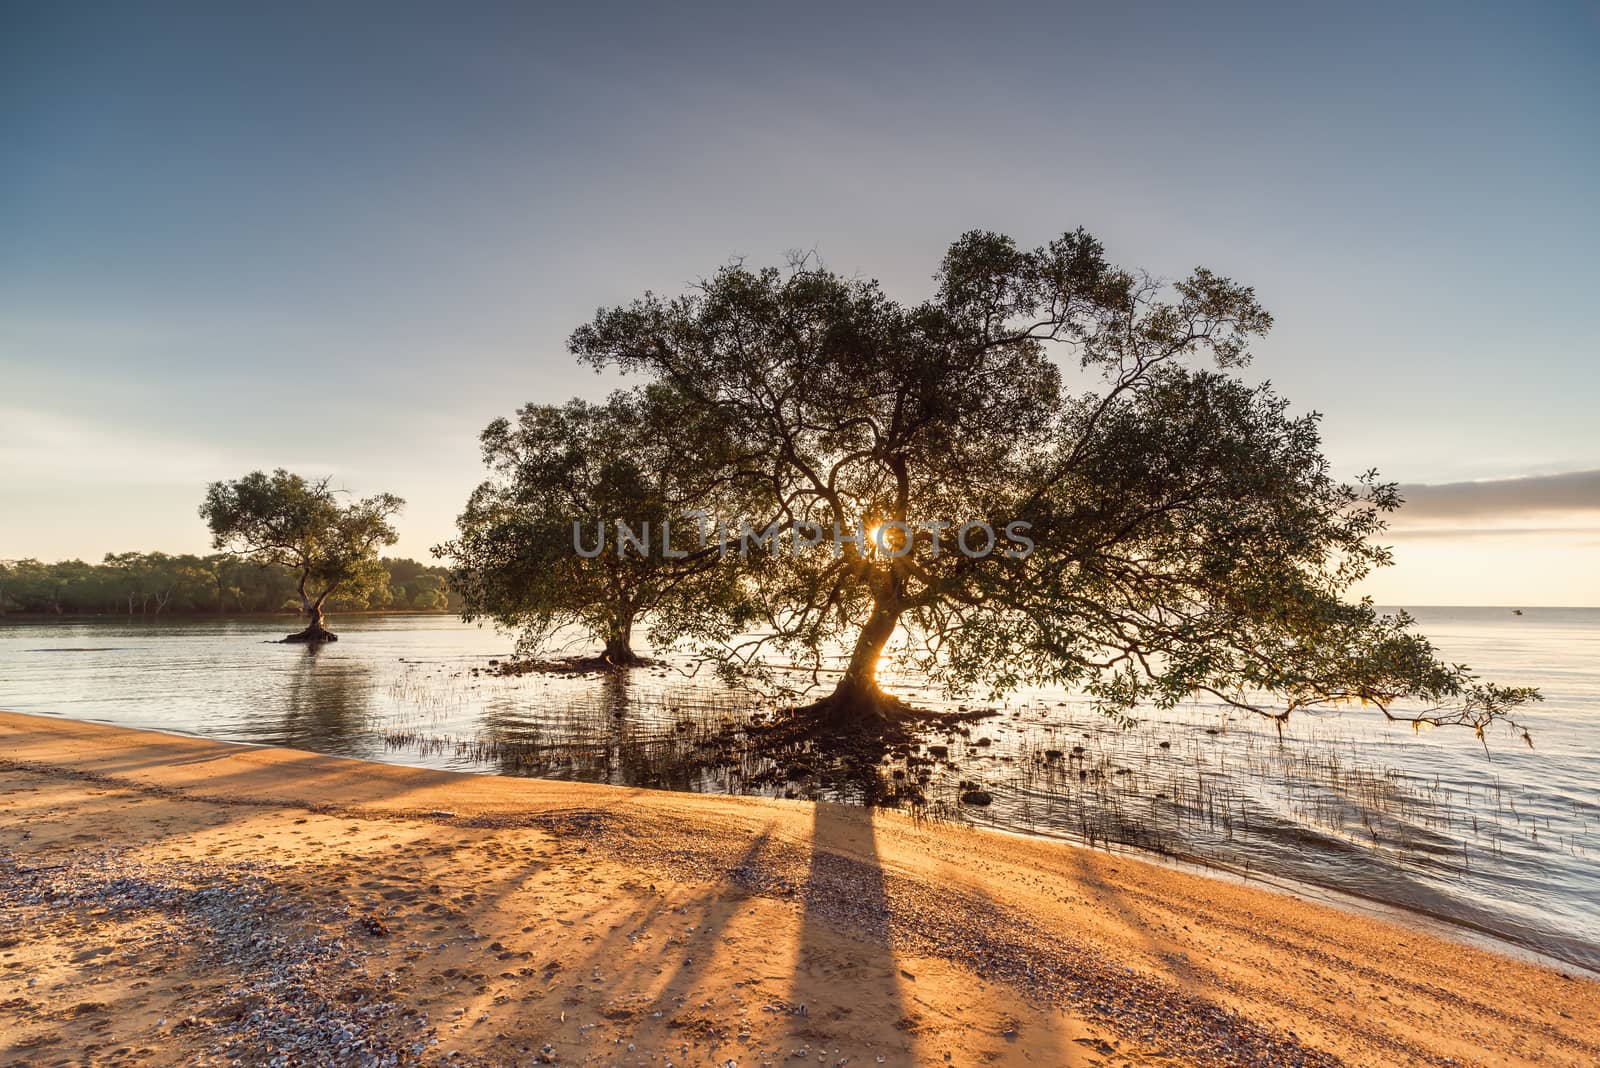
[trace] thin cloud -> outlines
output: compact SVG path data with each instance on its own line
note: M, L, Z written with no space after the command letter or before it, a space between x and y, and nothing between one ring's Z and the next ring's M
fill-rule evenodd
M1454 540L1470 538L1489 538L1543 536L1568 537L1600 534L1600 527L1587 526L1579 527L1507 527L1487 526L1473 527L1451 526L1447 527L1398 527L1388 531L1391 536L1408 540Z
M1600 511L1600 469L1552 475L1437 484L1412 484L1399 487L1406 504L1399 514L1402 521L1481 518L1560 512Z
M324 463L294 462L263 463L259 455L209 442L171 435L140 426L111 426L103 422L71 418L45 411L0 407L0 489L42 485L118 483L132 485L202 484L210 480L234 476L252 468L286 466L309 473L348 473L348 469Z

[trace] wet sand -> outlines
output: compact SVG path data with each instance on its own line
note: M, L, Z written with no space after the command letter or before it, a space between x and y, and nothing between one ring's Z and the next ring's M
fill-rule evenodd
M825 804L692 795L427 771L0 712L0 1064L762 1064L1319 1065L1600 1063L1600 982L1291 896L1116 855Z

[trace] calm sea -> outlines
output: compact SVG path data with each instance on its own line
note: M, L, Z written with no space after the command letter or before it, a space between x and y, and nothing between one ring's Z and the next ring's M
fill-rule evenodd
M1467 662L1495 681L1540 686L1547 700L1527 713L1536 748L1504 733L1489 737L1487 751L1465 731L1416 732L1358 713L1296 716L1281 737L1269 723L1206 703L1145 715L1131 728L1103 720L1070 693L1031 691L992 706L1000 715L928 742L945 748L937 762L885 765L883 773L922 783L931 815L1008 830L1149 851L1258 878L1335 891L1437 918L1592 969L1600 963L1600 609L1414 608L1413 613L1449 659ZM263 644L286 631L285 620L84 621L0 624L0 708L434 767L691 790L853 798L851 784L721 751L708 756L707 738L762 704L668 670L639 670L623 679L588 676L499 677L473 672L509 652L506 638L443 616L382 616L336 620L343 640L312 655L304 647ZM938 699L902 677L895 687L926 704ZM994 798L987 807L960 803L975 785Z

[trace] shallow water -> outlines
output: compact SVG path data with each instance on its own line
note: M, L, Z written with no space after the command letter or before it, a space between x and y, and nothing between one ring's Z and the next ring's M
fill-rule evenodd
M908 754L885 753L880 781L925 799L924 812L1014 831L1141 848L1257 875L1321 886L1453 920L1593 969L1600 961L1600 609L1413 609L1448 658L1468 662L1496 681L1542 686L1547 701L1528 712L1535 750L1507 734L1489 737L1489 754L1464 731L1418 733L1364 714L1296 715L1280 738L1270 723L1208 703L1146 714L1130 729L1104 719L1068 693L1029 691L1000 704L968 703L1000 714L929 738ZM0 707L434 767L690 790L861 798L863 783L804 757L775 761L727 744L766 703L665 669L640 669L627 676L494 676L473 671L510 651L507 638L442 616L379 616L338 620L343 640L313 654L303 647L263 643L285 632L284 620L85 621L0 624ZM923 704L939 700L902 676L893 688ZM987 807L960 803L960 795L976 787L993 797Z

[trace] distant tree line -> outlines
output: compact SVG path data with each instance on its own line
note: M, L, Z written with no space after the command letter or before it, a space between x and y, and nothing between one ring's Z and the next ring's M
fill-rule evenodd
M226 554L206 555L128 552L108 555L97 565L74 559L47 564L36 559L0 560L0 614L164 616L207 614L251 614L301 611L296 570L282 565L261 566ZM337 611L457 611L460 605L447 586L447 568L427 566L409 558L384 558L378 561L385 574L383 580L350 596L333 595L328 604Z

